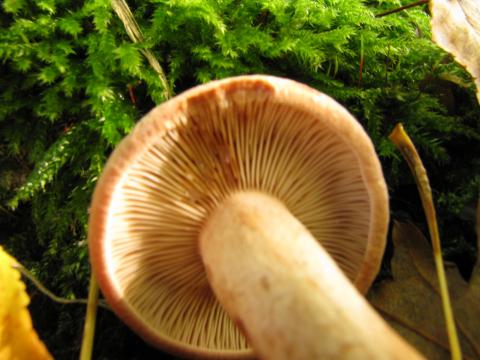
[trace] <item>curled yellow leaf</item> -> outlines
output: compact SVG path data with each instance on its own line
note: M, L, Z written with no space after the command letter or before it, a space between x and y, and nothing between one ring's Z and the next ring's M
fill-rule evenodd
M52 359L52 357L33 329L32 322L27 306L30 300L25 290L25 285L21 280L20 272L13 267L17 264L15 259L12 257L0 247L0 360L35 360Z

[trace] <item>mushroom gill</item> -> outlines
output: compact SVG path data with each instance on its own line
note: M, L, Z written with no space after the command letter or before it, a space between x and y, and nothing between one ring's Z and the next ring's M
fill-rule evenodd
M354 283L363 265L370 235L372 205L362 166L353 143L337 132L338 124L346 121L336 112L330 112L333 100L316 92L308 102L289 92L288 87L275 86L254 79L246 81L190 93L173 105L155 110L147 116L120 147L121 171L112 164L107 172L116 178L110 198L102 200L100 206L106 218L101 257L105 263L100 271L108 275L121 307L132 312L145 326L151 340L153 336L166 339L167 346L179 351L181 342L193 349L205 349L205 355L209 352L250 351L245 338L217 301L208 283L198 248L198 238L204 224L216 206L233 193L244 190L255 190L269 194L280 200L327 250L350 280ZM320 111L312 110L310 106L319 106Z

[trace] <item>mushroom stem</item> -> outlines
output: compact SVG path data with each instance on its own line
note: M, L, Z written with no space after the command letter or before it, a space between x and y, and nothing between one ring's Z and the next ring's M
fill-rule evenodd
M201 233L200 240L200 250L210 284L219 301L242 331L260 359L313 359L326 358L356 359L360 358L377 359L422 359L421 355L394 332L369 305L323 248L308 231L279 200L265 194L249 191L236 193L228 198L213 212Z

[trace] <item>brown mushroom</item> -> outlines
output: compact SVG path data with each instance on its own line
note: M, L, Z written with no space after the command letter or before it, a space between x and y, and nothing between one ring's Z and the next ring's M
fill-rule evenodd
M104 295L119 316L149 342L177 354L207 358L252 358L254 353L261 358L310 359L322 357L413 358L419 355L395 335L359 294L366 292L378 270L384 250L388 219L388 196L380 165L370 140L362 128L346 110L329 97L294 81L267 76L243 76L214 82L194 88L159 106L143 118L112 154L97 185L92 202L89 229L89 243L92 265Z

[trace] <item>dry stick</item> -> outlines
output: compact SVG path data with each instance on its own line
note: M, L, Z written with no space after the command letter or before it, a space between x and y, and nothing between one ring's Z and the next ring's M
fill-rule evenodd
M111 3L113 9L122 22L129 37L135 43L143 42L144 39L140 29L128 5L125 0L112 0ZM158 61L150 50L146 49L141 49L141 51L153 69L159 76L161 82L164 89L164 95L165 99L168 99L173 95L164 71Z
M428 3L430 1L428 0L421 0L414 3L409 4L398 8L394 9L375 15L376 19L377 18L383 17L394 13L400 12L409 8L410 8Z
M92 354L94 338L96 317L98 301L99 289L95 276L92 271L90 280L88 300L87 311L84 328L84 332L83 336L80 356L80 360L90 360Z
M29 279L36 288L43 294L49 298L53 301L62 304L82 304L84 305L88 303L88 299L69 299L57 296L44 285L27 269L21 264L17 262L13 267L19 271L25 278ZM106 303L103 299L100 299L98 305L104 309L111 310L111 309Z
M416 181L427 220L432 243L433 251L443 308L451 352L451 358L455 360L459 360L462 356L450 300L443 262L435 209L433 202L431 190L427 174L419 155L414 145L401 124L397 124L389 137L391 141L395 144L400 151L407 162Z

